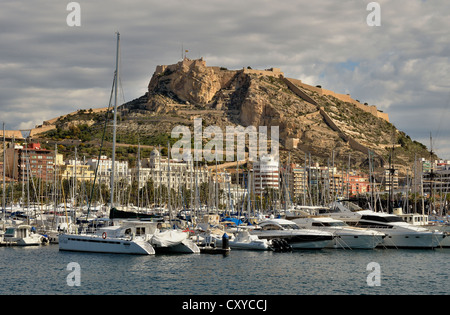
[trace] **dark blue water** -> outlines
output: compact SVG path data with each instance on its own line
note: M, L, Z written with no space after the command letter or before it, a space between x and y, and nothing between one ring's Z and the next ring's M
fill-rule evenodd
M413 294L429 294L433 295L450 293L449 269L450 249L422 250L401 250L397 249L296 251L291 253L232 251L228 256L203 254L191 255L171 255L137 256L103 254L59 252L57 244L48 246L28 248L10 247L0 247L0 294L32 295L39 294L52 294L69 295L73 294L148 295L172 294L177 295L211 295L215 294L228 295L252 294L257 295L301 295L342 294L346 295ZM367 282L368 274L367 265L374 261L380 265L379 286L370 286ZM74 269L67 270L67 265L75 261L80 267L80 286L69 286L67 278Z

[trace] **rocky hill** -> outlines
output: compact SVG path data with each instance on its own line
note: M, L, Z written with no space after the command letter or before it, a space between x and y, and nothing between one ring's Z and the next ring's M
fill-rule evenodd
M372 152L377 166L381 166L388 161L389 155L394 147L394 164L409 166L415 157L429 157L425 145L412 140L405 133L398 130L389 121L388 115L367 104L363 104L347 95L338 94L321 88L307 85L298 80L286 78L280 69L255 70L250 67L238 70L230 70L220 67L208 67L203 59L193 60L185 59L175 64L158 66L150 80L147 94L120 106L118 129L118 142L151 146L159 145L166 146L168 140L174 143L177 139L170 139L170 133L174 126L181 125L188 126L193 133L194 118L202 118L203 127L214 125L225 130L225 126L279 126L281 158L285 160L290 156L291 161L303 163L307 154L315 161L327 164L334 155L335 162L346 166L350 156L352 167L367 167L368 151ZM104 122L104 113L89 111L83 111L67 115L51 123L54 129L36 136L57 141L64 139L82 139L87 147L89 142L96 142L101 138Z

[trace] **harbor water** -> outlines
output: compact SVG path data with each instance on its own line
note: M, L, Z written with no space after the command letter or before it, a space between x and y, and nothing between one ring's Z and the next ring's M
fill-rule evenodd
M134 256L111 254L60 252L57 245L34 247L0 247L0 295L40 295L44 294L69 295L257 295L419 295L446 295L450 293L449 269L450 249L418 250L386 249L364 250L340 250L326 249L314 251L298 251L283 253L232 250L229 255L190 254L175 254L143 256ZM375 263L380 269L370 269L371 263ZM372 278L374 270L378 273Z

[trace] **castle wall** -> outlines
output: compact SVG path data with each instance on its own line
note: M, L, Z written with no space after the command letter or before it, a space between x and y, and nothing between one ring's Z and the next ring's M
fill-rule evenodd
M350 136L345 134L335 123L323 109L311 98L305 93L295 84L294 85L295 80L286 78L283 78L283 80L293 92L301 98L310 103L317 106L319 111L323 118L332 130L336 131L343 140L347 142L352 149L362 152L366 154L370 151L368 148L361 144ZM293 148L298 146L298 141L293 138L288 138L286 142L288 148Z
M355 150L359 151L368 155L369 149L355 140L350 136L347 135L343 132L340 129L323 109L324 108L320 108L320 112L323 117L329 126L335 131L339 133L340 137L349 143L350 147Z
M310 90L319 94L320 95L333 96L341 101L350 103L362 110L370 113L376 117L389 121L389 117L387 113L380 112L376 106L372 105L368 106L361 103L354 99L348 94L341 94L333 92L333 91L309 85L302 82L301 80L289 78L288 80L298 86Z
M279 68L272 68L264 70L257 70L253 69L243 68L242 71L246 74L255 74L265 76L281 77L284 75Z
M314 105L317 105L317 103L310 97L305 93L297 86L292 81L292 79L286 78L283 77L283 80L288 86L292 91L304 100Z

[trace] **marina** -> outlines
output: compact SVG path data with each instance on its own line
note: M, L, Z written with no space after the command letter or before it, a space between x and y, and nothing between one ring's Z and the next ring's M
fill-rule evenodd
M97 158L91 158L89 163L79 164L75 149L73 168L66 167L65 179L57 169L57 143L54 152L44 148L38 143L11 144L7 152L3 127L2 200L0 222L0 257L5 263L0 269L3 282L0 293L7 294L312 294L448 294L450 239L447 193L440 192L439 201L431 187L429 196L421 195L421 206L414 195L414 205L409 205L408 178L405 182L406 193L399 192L394 196L394 170L389 154L389 168L381 168L382 182L376 183L372 174L367 178L343 172L334 178L335 166L324 169L326 176L319 178L320 166L311 166L311 157L304 159L305 167L291 173L290 154L286 165L280 165L279 156L268 154L261 155L257 161L245 160L245 143L237 143L244 160L239 159L224 171L220 171L215 151L215 163L194 164L192 156L186 160L174 158L170 140L165 148L168 158L162 161L162 148L153 146L147 164L147 177L140 176L143 171L139 143L137 154L132 156L137 166L129 173L127 163L116 160L116 138L118 107L120 34L117 32L116 65L113 88L114 102L108 108ZM83 285L70 285L63 272L71 263L78 264ZM105 156L104 142L109 113L113 114L111 160ZM11 157L8 172L22 182L20 199L14 196L14 183L6 184L7 156ZM292 83L283 79L294 93L314 106L318 104ZM368 271L372 263L382 268L376 285L369 281ZM203 59L191 60L185 58L177 66L206 66ZM76 170L78 166L90 172L89 179L78 182ZM360 146L358 150L368 152L369 173L373 171L371 153ZM177 65L172 65L157 78L172 74ZM278 152L278 139L271 139L271 150ZM358 189L350 193L350 180L359 183ZM273 68L262 73L272 77L279 70ZM248 69L233 75L257 74ZM202 127L202 119L194 119L193 124ZM330 121L328 115L320 109L319 114ZM229 171L235 167L234 184ZM229 71L216 67L213 71ZM425 189L421 182L416 188Z

